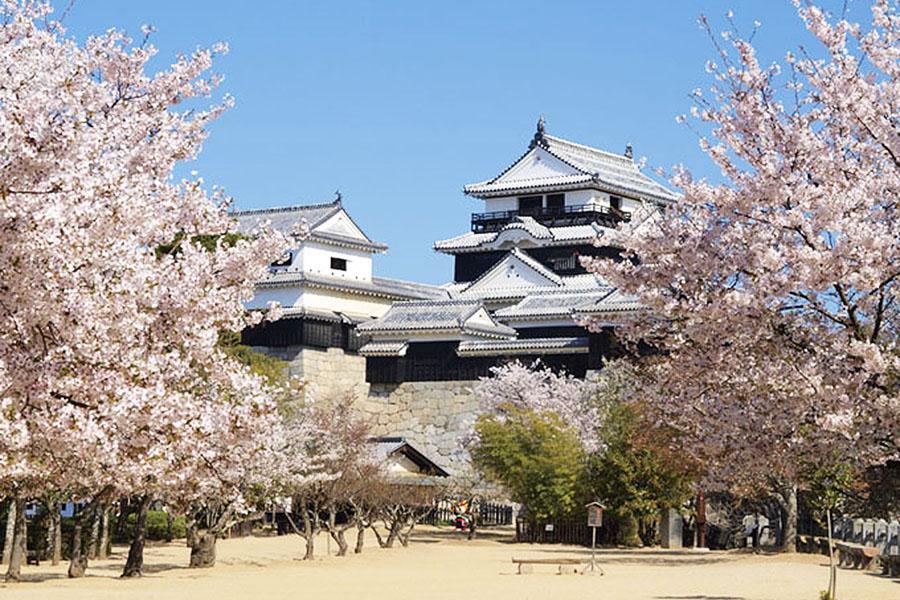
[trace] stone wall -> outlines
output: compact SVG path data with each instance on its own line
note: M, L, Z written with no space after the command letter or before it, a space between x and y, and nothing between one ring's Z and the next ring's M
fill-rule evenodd
M461 447L462 438L467 433L476 414L477 402L472 393L473 381L406 382L399 384L368 384L365 380L365 358L338 348L320 349L296 346L283 348L254 347L253 349L287 361L289 375L305 378L313 384L317 398L333 398L348 392L354 395L356 411L371 423L373 436L403 436L442 466L456 473L469 467L467 457Z
M406 382L399 384L371 384L366 397L358 402L360 412L370 418L376 435L392 435L405 437L433 460L455 472L466 469L468 465L467 455L462 449L463 439L474 420L477 408L477 401L471 391L475 381L435 381L431 382Z
M356 354L346 352L340 348L321 349L301 346L292 346L283 348L253 347L254 350L276 357L287 362L289 375L306 379L314 386L314 390L318 398L334 398L347 393L351 393L358 398L366 396L369 387L365 380L365 358Z

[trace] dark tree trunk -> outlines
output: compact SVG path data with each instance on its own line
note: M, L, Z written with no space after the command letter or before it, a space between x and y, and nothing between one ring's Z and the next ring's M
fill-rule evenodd
M364 524L359 524L357 527L357 534L356 541L354 549L354 554L361 554L364 548L365 538L365 529L366 529Z
M171 509L167 509L167 518L165 538L165 542L172 542L174 538L174 521L175 517L171 511Z
M130 511L130 500L126 497L119 498L118 507L118 513L114 535L117 540L122 540L125 536L125 531L127 524L127 518Z
M798 513L797 486L788 483L780 486L777 496L781 509L781 530L782 534L781 543L781 548L783 552L790 553L796 552Z
M215 566L216 556L216 547L217 535L206 530L197 530L191 537L191 550L189 567L194 568L209 568Z
M8 513L4 543L2 554L2 564L9 564L10 559L12 552L14 536L14 532L16 517L16 503L15 498L9 498Z
M62 540L60 506L57 501L50 501L47 506L48 510L48 550L50 554L51 564L55 566L59 564L62 558Z
M349 546L346 540L345 533L345 529L339 529L336 531L331 533L332 539L334 539L338 546L337 556L346 556Z
M370 526L376 538L378 544L380 548L384 548L388 547L386 540L382 537L377 528L374 524Z
M83 530L85 519L85 511L81 511L81 514L76 514L70 553L70 561L68 571L68 578L79 578L84 576L87 566L88 560L87 556L83 554Z
M24 498L17 496L14 500L15 512L15 518L13 532L13 538L9 563L6 579L7 582L16 582L20 580L22 566L25 562L27 553L27 525L25 512L26 502Z
M141 499L134 528L133 538L130 547L126 563L121 577L140 577L142 574L143 560L143 553L145 542L147 516L152 499L149 495L145 495Z
M93 560L97 558L98 549L100 534L100 518L102 509L99 511L95 511L91 519L91 531L88 543L88 548L87 555L89 560Z

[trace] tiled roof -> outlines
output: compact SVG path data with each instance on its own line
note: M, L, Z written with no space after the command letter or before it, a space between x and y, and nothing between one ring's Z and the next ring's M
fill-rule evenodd
M500 319L513 321L537 319L545 319L549 317L571 317L577 312L581 312L581 307L587 304L594 305L610 294L613 290L609 287L601 288L596 291L560 292L541 292L528 295L516 304L497 310L494 315Z
M671 202L677 200L677 195L641 172L631 156L615 154L546 134L541 121L527 152L497 176L490 180L465 186L465 193L478 197L487 197L527 191L544 191L556 189L576 189L580 187L590 187L635 198ZM502 178L537 148L541 148L573 169L576 173L517 179Z
M371 282L318 275L306 274L294 271L278 271L271 274L265 279L257 283L257 287L286 287L305 286L323 288L401 300L418 299L439 299L448 297L447 291L439 287L407 281L376 277L372 278Z
M622 293L618 288L603 298L590 302L586 302L576 310L576 314L587 315L605 315L642 310L642 306L636 297Z
M382 317L359 326L357 330L364 334L395 335L436 334L469 335L504 338L513 338L516 334L515 330L488 318L489 323L477 322L472 318L484 308L481 300L445 300L437 301L396 302Z
M263 223L268 222L271 229L279 232L286 236L290 236L293 232L295 225L302 219L306 220L311 230L342 209L340 201L336 201L328 203L238 211L233 213L238 223L238 229L241 233L249 234L260 227Z
M475 233L471 232L452 238L435 242L433 246L435 250L451 254L473 251L479 251L489 248L493 242L505 232L514 229L525 229L532 237L542 240L544 246L583 243L592 243L599 238L610 244L620 243L621 233L615 229L604 227L596 223L584 225L557 227L546 227L535 222L540 229L529 227L519 222L523 219L535 220L530 217L519 217L517 221L513 221L496 232L488 233Z
M380 252L387 250L387 245L371 240L364 233L365 239L342 235L327 231L317 230L317 228L343 209L340 199L329 203L239 211L232 213L238 223L238 231L248 235L267 223L269 228L282 234L289 238L296 233L295 227L304 219L309 227L309 240L329 244L359 248Z
M370 341L358 349L359 354L363 356L404 356L409 344L405 341Z
M306 308L290 307L282 308L282 319L304 319L321 320L335 322L360 323L371 319L372 315L339 312Z
M415 464L423 474L427 474L437 477L447 477L450 473L434 461L403 437L384 436L372 438L368 441L373 445L372 452L375 461L385 462L398 453L404 456ZM417 477L416 484L420 483Z
M495 341L491 340L463 341L459 343L457 350L458 356L492 356L501 355L544 354L571 354L588 352L589 342L587 337L558 337L556 338L537 338Z

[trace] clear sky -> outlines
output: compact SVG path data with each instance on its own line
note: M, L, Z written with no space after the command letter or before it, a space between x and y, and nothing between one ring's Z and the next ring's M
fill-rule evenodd
M78 39L114 26L140 39L140 25L153 24L161 59L226 40L232 49L214 68L225 76L223 87L238 103L215 124L201 158L193 165L209 183L221 184L242 209L331 201L339 188L352 217L373 238L391 246L387 254L376 258L377 274L440 284L452 278L451 258L432 252L431 242L466 232L470 213L481 210L481 202L462 195L462 185L493 177L525 151L539 115L545 115L548 133L620 153L628 142L653 166L686 165L698 174L715 177L711 164L698 149L695 135L673 118L689 109L688 91L709 84L703 65L715 52L695 21L702 12L724 27L724 13L733 8L738 25L748 29L757 18L764 25L754 40L766 60L780 59L787 50L810 41L788 0L506 1L420 1L154 0L76 0L64 23ZM866 5L858 0L849 7L853 15L866 16ZM822 0L824 6L840 12L842 1ZM54 0L59 11L66 0Z

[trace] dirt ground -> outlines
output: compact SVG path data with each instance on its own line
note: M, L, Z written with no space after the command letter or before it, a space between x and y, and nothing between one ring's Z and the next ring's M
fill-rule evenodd
M92 562L85 579L67 580L64 566L25 567L23 583L1 585L0 598L22 600L189 599L196 600L267 599L275 600L305 598L370 600L443 599L536 600L597 599L709 600L816 599L827 582L827 558L813 555L769 556L730 552L698 553L657 549L627 550L603 549L597 555L606 575L556 574L556 567L538 564L531 574L517 575L511 558L589 557L589 550L578 547L510 544L511 531L491 531L469 543L446 528L423 527L415 535L408 548L381 549L369 546L363 554L340 558L328 555L325 537L318 540L317 560L302 562L302 540L296 536L239 538L218 542L219 563L211 570L187 569L189 551L181 542L147 547L145 576L138 580L119 580L127 548L117 546L111 560ZM839 598L849 600L900 600L900 580L856 571L840 570L838 584Z

